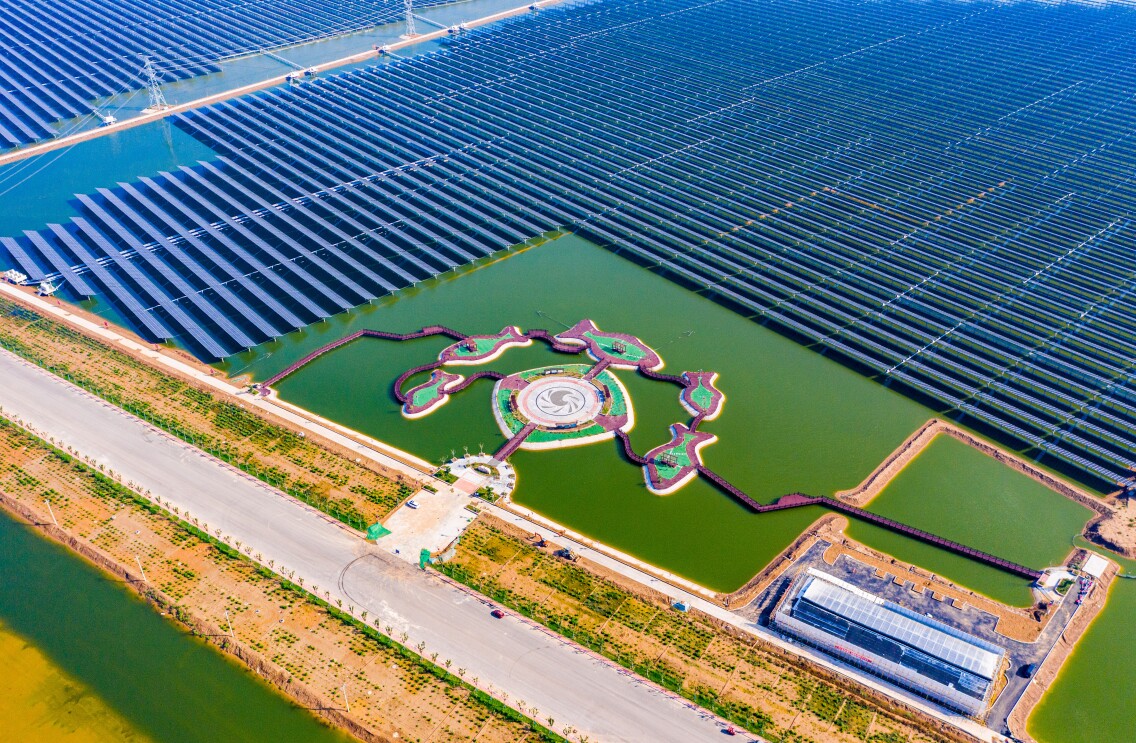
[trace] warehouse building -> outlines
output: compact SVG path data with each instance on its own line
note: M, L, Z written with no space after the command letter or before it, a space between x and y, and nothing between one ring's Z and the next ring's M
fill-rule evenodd
M775 612L772 621L775 627L842 660L945 706L972 715L980 715L986 710L1006 653L1003 648L882 599L825 573L811 569L798 577Z

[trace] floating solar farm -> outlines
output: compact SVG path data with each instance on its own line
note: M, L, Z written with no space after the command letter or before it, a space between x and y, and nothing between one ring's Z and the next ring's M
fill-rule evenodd
M0 147L11 147L57 136L60 132L59 122L90 114L95 101L145 87L142 57L152 57L166 82L220 71L219 61L368 28L398 20L405 11L402 0L322 0L313 3L294 0L169 0L159 3L142 0L5 0L0 18ZM418 6L439 4L439 0L414 2Z
M547 10L460 37L447 49L229 101L181 115L176 124L217 151L216 159L79 196L80 218L2 241L0 268L15 267L33 279L64 279L73 294L105 297L141 333L155 340L174 340L214 360L555 228L566 227L956 414L1098 485L1121 479L1136 462L1136 311L1136 235L1133 225L1136 101L1136 6L1125 4L740 0L603 0Z

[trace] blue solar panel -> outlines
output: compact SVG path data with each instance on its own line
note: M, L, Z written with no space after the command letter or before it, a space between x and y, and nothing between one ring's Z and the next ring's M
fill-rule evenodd
M161 226L104 225L131 266L161 286L175 286L165 270L198 284L231 282L271 325L289 324L267 299L286 305L301 321L351 306L547 230L568 227L761 319L1016 442L1096 484L1125 475L1136 459L1136 384L1124 360L1136 356L1136 234L1132 220L1136 70L1136 6L976 2L725 0L710 5L692 0L603 0L554 9L465 35L441 53L395 61L190 112L176 124L219 152L218 160L134 186L138 195L162 206ZM171 244L191 256L152 264L131 252L131 240ZM206 332L226 354L241 345L210 323ZM189 319L227 304L211 290ZM236 318L237 330L261 341L270 330ZM260 274L258 297L233 273ZM25 238L18 245L45 266Z
M10 147L59 135L59 122L89 114L96 99L144 87L141 56L153 57L165 81L180 80L221 70L217 63L236 56L265 51L400 21L405 9L401 0L324 0L314 3L301 0L166 0L160 4L146 0L13 0L5 3L0 19L0 146ZM440 4L441 0L415 0L418 7Z

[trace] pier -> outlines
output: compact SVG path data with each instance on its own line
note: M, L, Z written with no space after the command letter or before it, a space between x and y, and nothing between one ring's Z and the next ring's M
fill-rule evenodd
M493 459L498 463L503 462L516 451L527 438L536 430L537 426L532 423L528 423L511 438L494 454Z

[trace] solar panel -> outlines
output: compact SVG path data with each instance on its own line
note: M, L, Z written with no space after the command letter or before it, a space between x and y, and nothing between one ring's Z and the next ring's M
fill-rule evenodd
M566 6L463 35L441 53L400 60L178 116L177 125L218 152L219 158L175 185L153 182L193 204L201 223L184 225L187 233L219 231L281 269L263 288L281 300L301 295L331 313L493 251L519 236L567 227L830 351L1021 446L1036 447L1050 461L1097 485L1117 480L1136 464L1136 383L1122 360L1136 355L1136 227L1128 214L1136 192L1129 165L1136 157L1131 43L1136 36L1136 5L1033 4L831 0L823 4L777 1L603 0ZM48 69L30 47L20 57ZM237 345L208 329L227 353ZM251 340L265 335L242 325Z
M230 58L353 32L401 20L405 8L401 0L322 0L317 5L301 0L226 0L204 3L199 0L168 0L157 4L144 0L55 0L50 4L20 0L6 4L0 24L0 137L6 147L58 136L57 122L88 115L96 99L143 87L140 58L144 55L155 57L163 81L180 80L221 70L217 63ZM440 4L445 0L416 0L417 8Z

